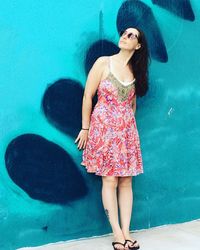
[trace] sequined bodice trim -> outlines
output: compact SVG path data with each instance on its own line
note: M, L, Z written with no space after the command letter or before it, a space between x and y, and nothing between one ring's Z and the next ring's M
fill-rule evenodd
M130 91L133 87L135 90L135 81L128 85L124 85L120 82L118 80L113 74L111 71L110 71L107 77L103 80L101 81L110 80L113 85L114 85L118 92L119 100L121 101L125 101L128 97Z

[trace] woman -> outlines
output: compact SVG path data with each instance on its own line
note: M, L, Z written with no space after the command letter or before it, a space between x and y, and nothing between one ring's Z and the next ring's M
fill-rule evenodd
M79 142L77 147L83 150L83 160L80 165L85 165L88 173L94 173L102 177L102 199L105 212L111 225L115 241L111 243L115 249L137 249L140 247L138 242L131 237L129 230L132 208L133 199L132 184L132 177L144 172L140 146L140 141L135 119L136 103L136 95L141 97L145 95L148 89L148 71L149 55L146 40L144 34L140 29L130 27L120 33L120 39L118 45L120 49L119 53L109 56L103 56L98 58L93 65L88 75L83 98L82 109L82 128L77 137L75 143ZM92 113L92 100L97 90L98 100ZM120 209L120 225L118 219L118 204Z

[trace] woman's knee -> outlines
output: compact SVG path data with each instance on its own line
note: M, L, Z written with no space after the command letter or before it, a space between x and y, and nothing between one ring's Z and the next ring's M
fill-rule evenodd
M121 187L128 187L132 186L132 176L129 176L125 177L120 177L118 182L118 186Z
M102 176L102 181L104 186L106 186L115 187L115 189L118 185L118 177L114 176Z

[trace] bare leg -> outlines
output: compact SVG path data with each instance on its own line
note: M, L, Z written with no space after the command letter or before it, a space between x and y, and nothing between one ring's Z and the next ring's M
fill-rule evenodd
M133 201L132 181L132 176L129 176L125 177L121 177L119 178L118 187L118 198L120 210L120 219L121 223L122 231L124 235L125 239L129 239L134 241L136 239L133 239L130 235L129 229L130 225L132 211ZM134 245L129 242L125 245L132 246L137 246L140 244L136 243Z
M113 234L116 242L117 241L123 243L125 239L124 238L123 233L121 229L119 224L118 211L117 193L116 191L118 184L118 177L112 176L102 176L102 198L104 209L112 228ZM125 248L121 245L116 243L115 248L122 250Z

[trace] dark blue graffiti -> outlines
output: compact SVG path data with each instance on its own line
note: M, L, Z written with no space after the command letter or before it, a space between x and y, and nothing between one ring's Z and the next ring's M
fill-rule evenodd
M47 88L43 97L42 104L42 109L47 119L51 123L57 128L63 132L71 136L75 137L80 130L81 126L81 108L83 92L83 88L78 81L76 81L69 79L61 79L58 80Z
M84 67L85 67L86 76L89 72L89 71L97 58L101 56L108 56L119 52L119 47L114 44L114 43L107 40L102 40L104 39L100 40L99 40L91 45L87 51L86 54Z
M191 6L191 4L189 0L152 0L152 4L153 3L169 11L182 18L186 20L193 21L195 20L195 16Z
M118 32L125 29L129 27L136 27L141 28L144 32L146 36L151 56L152 57L157 60L162 62L166 62L168 61L168 57L165 45L158 25L156 20L152 12L151 8L142 2L137 0L132 0L134 1L125 1L121 6L118 12L117 19L117 26Z
M17 137L9 143L5 155L5 162L8 173L11 179L28 194L31 198L43 201L49 203L53 203L64 204L81 198L87 194L87 188L84 180L80 172L66 151L56 144L38 135L32 134L24 134Z
M42 231L43 229L46 233L48 230L48 226L44 226L43 228L42 226Z

